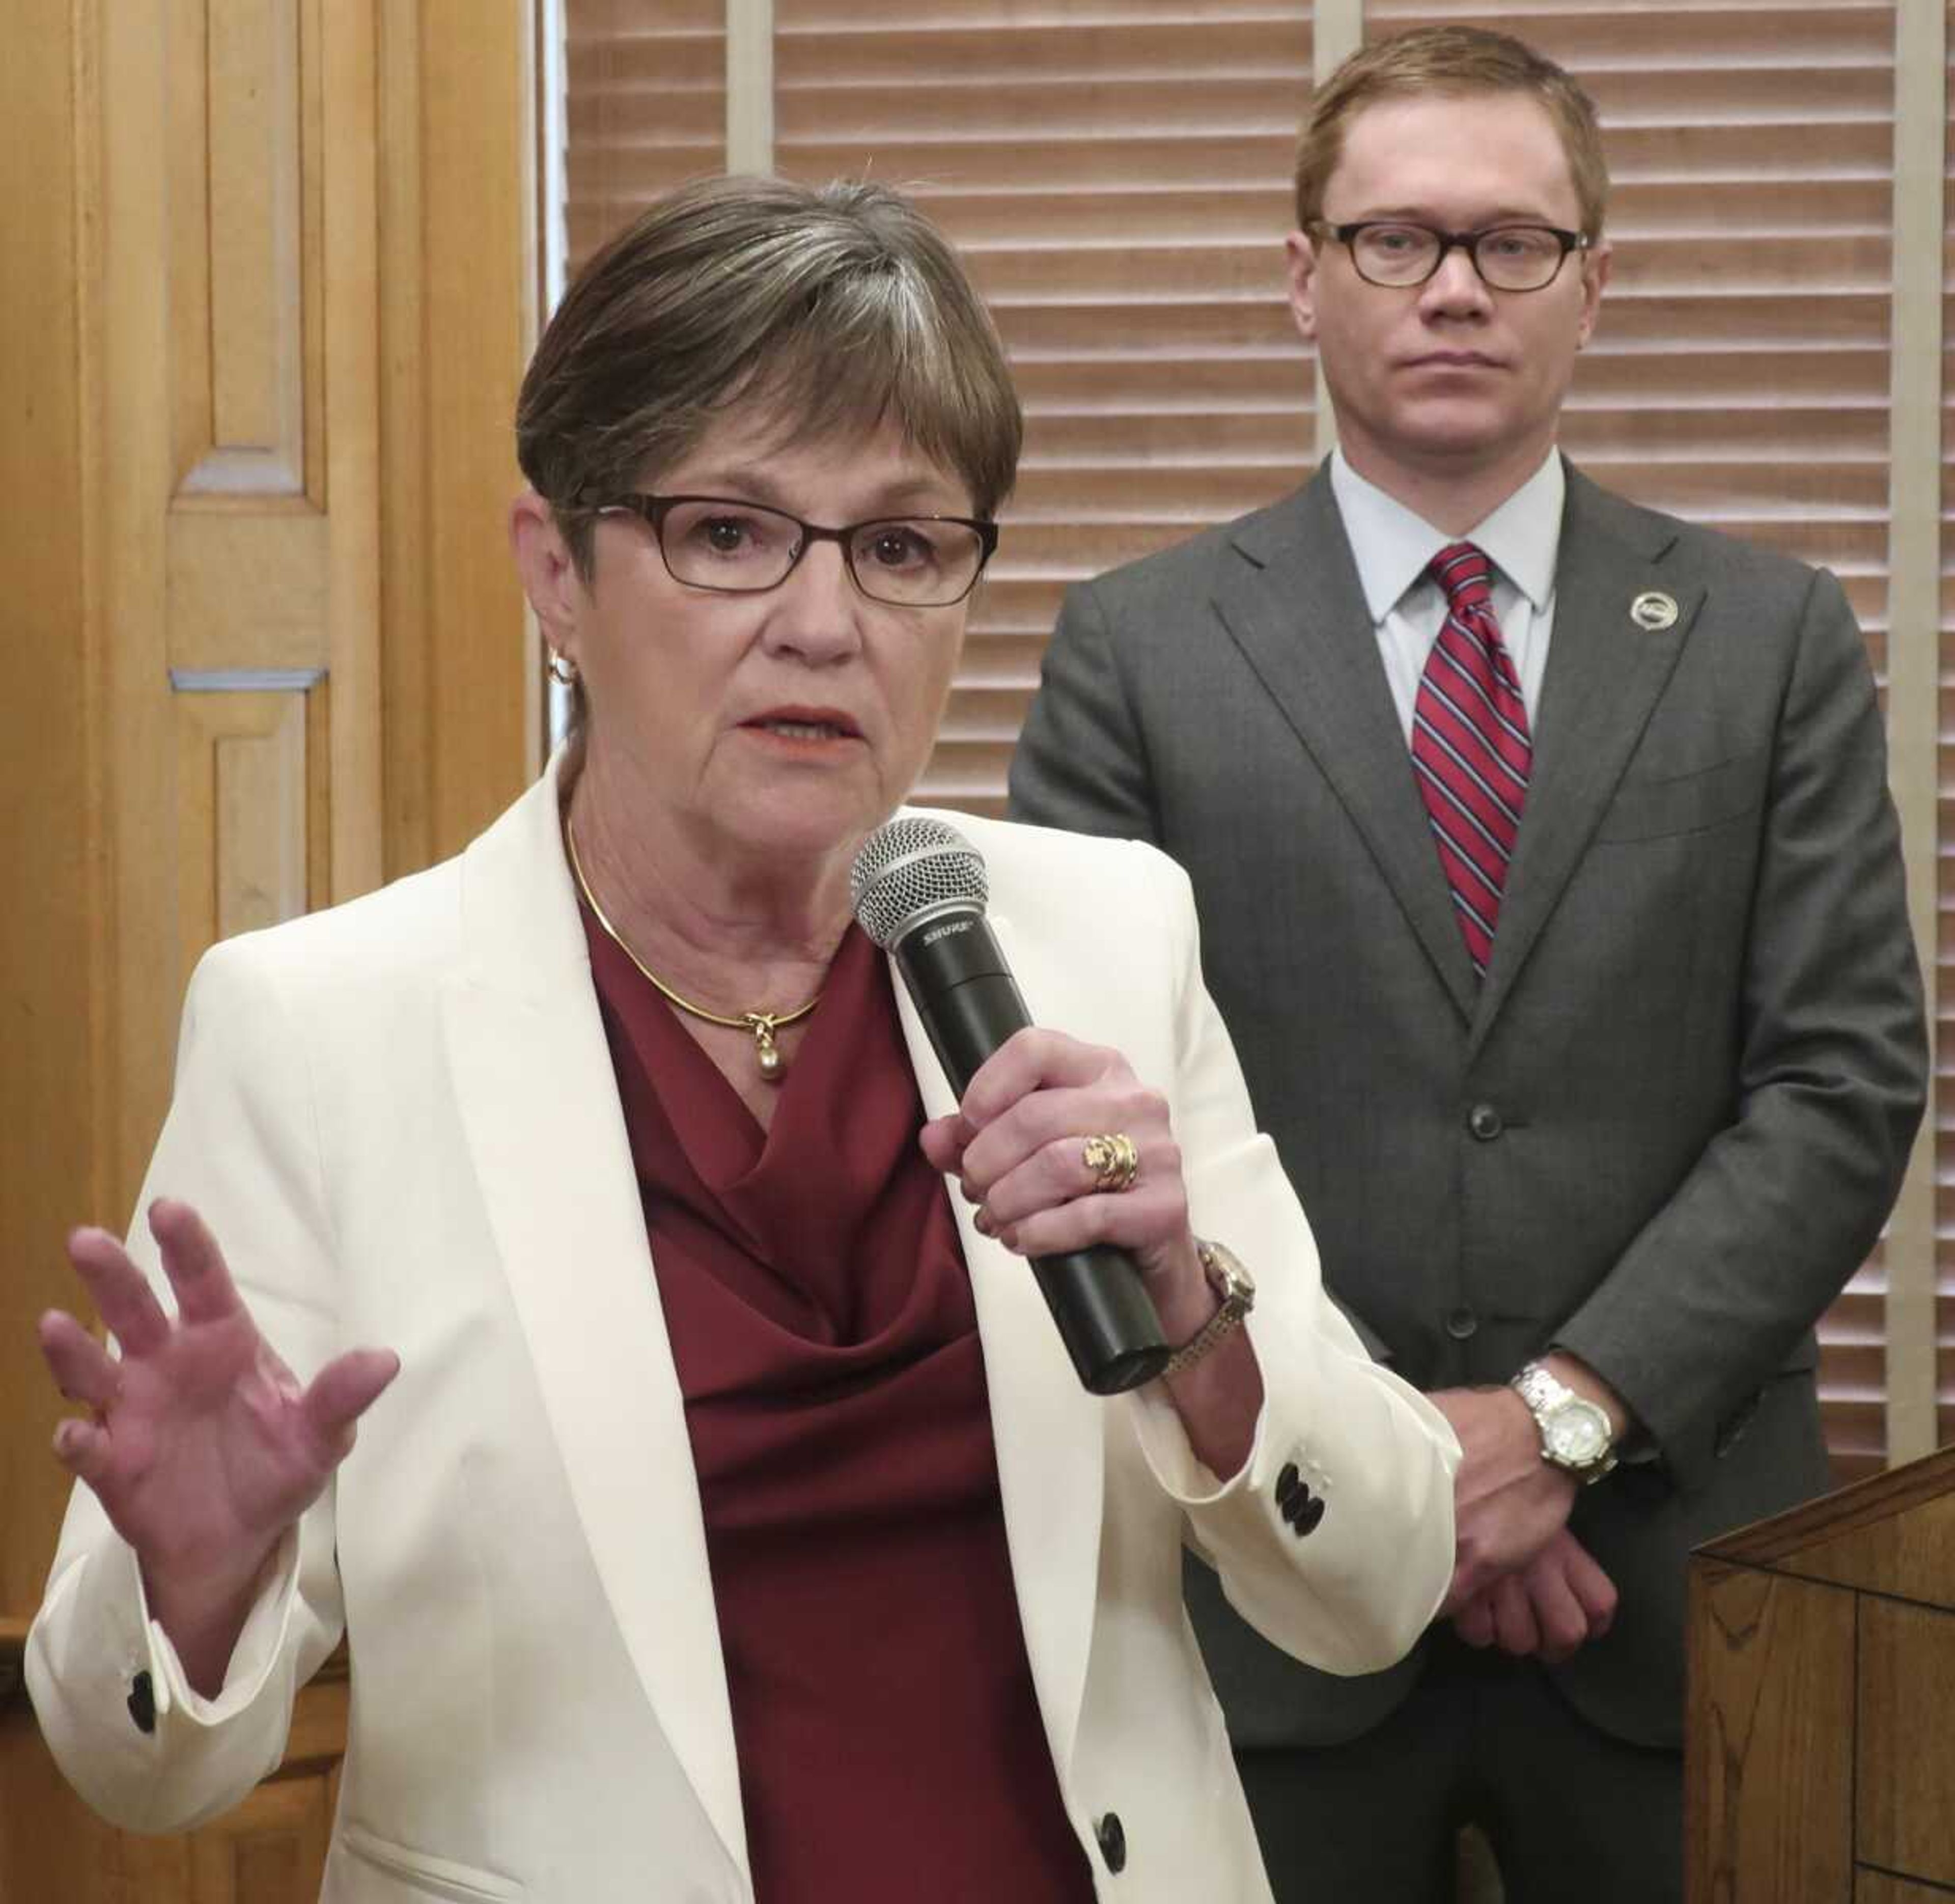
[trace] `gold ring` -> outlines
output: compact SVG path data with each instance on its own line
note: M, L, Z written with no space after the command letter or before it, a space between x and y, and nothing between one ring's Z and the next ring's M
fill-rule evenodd
M1132 1139L1122 1131L1091 1135L1083 1141L1081 1158L1085 1168L1093 1175L1094 1190L1105 1193L1119 1193L1131 1188L1138 1177L1140 1159Z

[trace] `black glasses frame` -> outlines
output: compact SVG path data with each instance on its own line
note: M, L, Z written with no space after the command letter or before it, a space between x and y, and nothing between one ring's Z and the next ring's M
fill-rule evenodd
M1511 220L1471 231L1450 232L1411 219L1367 219L1337 224L1318 220L1314 225L1345 247L1361 279L1376 288L1399 289L1420 288L1437 274L1448 254L1456 248L1465 250L1477 276L1491 290L1525 295L1547 288L1557 280L1571 252L1587 252L1592 242L1588 234L1541 224ZM1561 253L1549 275L1538 285L1519 287L1498 285L1488 278L1479 257L1479 245L1500 233L1518 230L1546 234L1558 242ZM1387 282L1369 276L1358 262L1355 240L1366 230L1381 228L1425 231L1439 241L1439 248L1428 269L1419 277Z
M641 518L650 527L667 572L683 587L728 595L763 594L784 585L813 543L830 541L837 543L853 586L867 600L891 607L934 607L952 606L969 597L997 547L999 530L995 521L942 514L878 516L850 524L830 527L808 521L779 508L745 499L707 495L629 493L590 506L597 515L629 514ZM756 586L738 587L695 582L675 572L664 542L664 522L672 508L683 504L716 504L735 510L760 511L794 524L800 537L782 574L773 582ZM853 539L865 530L910 521L946 524L968 529L977 535L980 546L978 563L969 581L955 596L930 601L898 600L880 594L864 584L855 566Z

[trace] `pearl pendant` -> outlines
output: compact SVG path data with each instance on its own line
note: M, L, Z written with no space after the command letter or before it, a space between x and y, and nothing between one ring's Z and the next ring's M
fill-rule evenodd
M785 1061L774 1040L773 1022L757 1014L750 1018L756 1043L757 1065L762 1080L770 1084L777 1081L785 1068Z

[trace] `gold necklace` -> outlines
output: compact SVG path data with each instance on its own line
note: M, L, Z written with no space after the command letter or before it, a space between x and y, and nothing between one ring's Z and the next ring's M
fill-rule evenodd
M569 861L578 889L603 930L644 977L667 1000L682 1011L703 1021L726 1028L748 1031L754 1040L757 1070L764 1082L777 1082L784 1072L786 1062L776 1041L776 1031L806 1017L820 1001L820 991L799 1007L785 1012L746 1012L733 1017L714 1012L685 998L653 973L618 932L596 899L581 864L572 825L565 817L565 834Z

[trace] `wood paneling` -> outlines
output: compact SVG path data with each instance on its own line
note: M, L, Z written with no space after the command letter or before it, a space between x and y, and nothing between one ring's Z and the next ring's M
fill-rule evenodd
M0 162L9 178L34 183L11 196L0 288L0 491L14 502L0 516L0 559L7 576L14 680L0 699L0 839L8 898L0 914L0 1019L10 1116L0 1153L0 1619L24 1616L37 1602L65 1484L48 1449L60 1406L42 1367L33 1335L33 1318L68 1287L61 1242L69 1226L96 1207L103 1184L94 1137L102 928L90 860L102 793L92 767L99 679L89 606L87 502L92 473L83 457L84 391L74 369L83 310L79 265L80 164L74 133L77 91L87 83L67 0L30 0L14 22L19 42L0 62Z
M175 0L169 23L172 90L168 147L173 205L206 207L206 216L172 218L169 265L172 345L180 369L174 400L179 477L184 492L301 493L320 467L307 448L317 428L319 337L306 325L307 285L319 281L316 155L306 153L307 127L316 127L321 78L317 0Z
M540 647L525 628L524 602L506 548L506 508L521 483L512 453L515 397L534 329L537 293L531 175L533 20L523 3L483 8L473 0L421 0L380 11L380 124L387 150L401 158L382 178L382 266L389 289L380 310L386 379L382 568L388 640L385 656L386 868L389 877L458 851L518 791L537 756L542 679Z
M319 1895L338 1785L337 1760L346 1724L347 1687L329 1668L328 1675L301 1692L294 1717L291 1749L281 1771L222 1819L187 1837L146 1837L121 1832L96 1817L65 1783L40 1742L24 1702L0 1713L0 1899L6 1904L313 1904Z
M1856 1852L1861 1861L1955 1889L1955 1751L1950 1750L1950 1714L1955 1710L1955 1615L1941 1607L1908 1605L1867 1595L1859 1598L1859 1709L1860 1716L1856 1792ZM1943 1576L1941 1597L1955 1600L1955 1573Z
M42 1744L24 1700L0 1709L0 1897L10 1904L94 1904L144 1895L125 1890L119 1897L109 1887L121 1875L102 1847L109 1832L65 1781Z
M308 156L303 195L309 228L316 222L324 269L304 288L307 338L320 335L320 348L306 354L332 399L316 410L325 422L307 437L308 472L316 459L324 470L316 489L309 472L307 495L326 504L327 565L333 581L323 606L324 647L332 689L308 695L314 758L311 902L316 905L367 890L384 878L382 650L392 632L385 619L380 548L386 501L381 448L381 315L389 291L380 269L377 43L374 8L333 0L320 44L319 130L307 118L303 149ZM360 788L358 800L338 798L331 790ZM302 90L301 110L309 112L313 92Z
M1694 1568L1690 1585L1688 1700L1692 1772L1686 1787L1685 1860L1689 1896L1697 1904L1784 1904L1784 1900L1845 1899L1853 1860L1853 1595L1840 1590L1745 1569Z
M93 1820L49 1761L19 1686L22 1634L39 1598L67 1485L47 1446L61 1408L33 1345L36 1311L78 1301L61 1245L74 1222L124 1218L167 1100L181 996L191 961L212 939L348 896L455 845L518 788L536 753L524 622L504 547L513 393L532 326L531 6L521 0L20 0L0 67L0 151L17 181L0 285L0 474L17 505L0 517L20 677L0 705L0 804L11 903L0 913L0 1014L14 1118L0 1156L0 1899L16 1904L310 1904L320 1884L346 1726L344 1666L302 1693L282 1770L232 1814L187 1837L131 1838ZM414 822L388 840L383 773L427 791ZM416 404L385 418L404 373Z
M1691 1559L1686 1759L1686 1875L1692 1904L1747 1904L1846 1898L1848 1867L1856 1867L1850 1896L1887 1904L1922 1895L1955 1895L1955 1762L1947 1751L1947 1714L1955 1701L1955 1566L1950 1566L1949 1501L1955 1496L1955 1449L1947 1449L1713 1543ZM1918 1604L1894 1596L1912 1590L1923 1595Z
M1914 1883L1892 1874L1861 1868L1856 1873L1852 1904L1946 1904L1950 1893L1941 1887Z
M190 1840L190 1896L195 1904L285 1904L317 1895L332 1825L326 1780L316 1777L277 1780L257 1788L241 1805L195 1834Z
M323 426L304 436L291 403L262 445L216 431L208 283L221 193L172 194L172 167L193 144L216 166L264 166L261 90L283 115L288 174L323 152L321 123L359 98L326 93L331 61L310 58L312 112L302 108L299 55L322 52L318 5L260 10L278 30L230 49L234 119L257 127L251 140L212 138L208 11L184 0L136 0L110 11L77 0L37 0L17 55L0 64L0 140L34 189L17 194L0 310L0 474L33 505L0 521L27 681L6 699L0 763L12 903L0 923L0 973L16 1131L0 1165L0 1615L24 1619L37 1602L67 1483L47 1452L60 1403L38 1361L31 1321L41 1308L77 1301L61 1247L71 1225L125 1216L166 1098L178 1012L189 961L220 930L304 909L327 831L379 813L378 779L329 776L306 739L369 726L377 766L378 698L338 679L339 721L289 695L277 707L172 693L171 660L249 669L303 656L321 675L338 651L327 605L340 596L370 604L361 638L377 649L378 575L334 570L318 494L272 495L248 474L232 493L182 493L186 474L242 469L217 451L284 455L295 470L323 457ZM305 202L323 202L323 181L299 181L279 294L261 308L263 325L285 330L260 357L317 355L376 323L371 267L328 289L323 254L300 242ZM335 388L348 445L374 441L375 383L345 375ZM349 465L338 502L348 515L375 507L378 470ZM186 321L181 284L204 272L201 323ZM316 308L331 327L301 350L300 311ZM378 851L348 868L350 891L378 875ZM247 348L238 320L226 348ZM342 36L357 8L332 16Z
M1945 1494L1922 1503L1910 1513L1882 1520L1862 1530L1839 1534L1802 1550L1787 1567L1808 1578L1828 1579L1930 1604L1947 1603L1955 1589L1955 1498ZM1946 1453L1935 1459L1937 1466L1946 1471Z
M332 657L329 607L334 589L345 581L336 568L329 517L304 502L240 506L244 492L233 492L221 501L212 494L197 507L179 502L170 510L166 575L169 666L178 669L213 669L230 667L327 667Z
M276 923L308 909L308 822L314 806L309 791L307 695L305 692L181 692L177 696L179 941L187 965L213 940Z
M1948 1501L1955 1488L1955 1448L1951 1448L1720 1538L1708 1550L1722 1559L1862 1590L1890 1592L1943 1604L1955 1576L1955 1555Z

